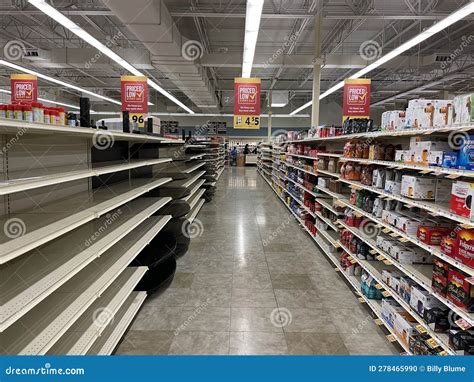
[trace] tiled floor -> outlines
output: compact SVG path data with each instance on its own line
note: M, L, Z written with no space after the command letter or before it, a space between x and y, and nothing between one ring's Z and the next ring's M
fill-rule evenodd
M177 273L171 287L161 294L148 299L115 354L378 354L397 354L396 348L386 340L381 329L376 326L368 310L363 307L306 233L300 229L287 210L254 168L233 168L225 171L219 182L214 200L205 205L198 216L203 228L202 235L193 240L188 253L178 261Z

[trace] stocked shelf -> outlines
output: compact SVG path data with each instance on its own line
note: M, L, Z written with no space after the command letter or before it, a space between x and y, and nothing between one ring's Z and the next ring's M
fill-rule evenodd
M110 355L116 347L146 298L146 292L133 292L128 297L117 313L115 314L114 319L105 329L97 340L93 344L86 354L91 355Z
M168 198L143 198L130 202L125 208L117 210L90 222L31 252L14 261L8 263L0 269L2 284L0 299L2 303L2 309L0 315L0 331L4 330L47 297L136 228L155 212L172 200ZM164 217L163 224L168 220Z
M135 287L143 276L148 271L147 267L130 267L125 269L122 273L107 290L103 293L101 297L95 301L49 350L46 354L55 355L85 355L104 330L108 323L113 323L118 311L126 302Z
M319 160L317 159L319 158L310 156L295 154L287 152L284 154L287 156L289 156L301 158L312 160Z
M390 131L380 131L351 134L328 137L322 137L308 138L301 140L291 140L286 143L302 144L326 141L334 141L347 140L359 138L369 139L372 138L408 137L418 135L429 135L437 133L445 133L469 131L474 129L474 125L463 125L446 127L416 128L412 128L404 130Z
M14 235L12 239L7 236L6 228L0 237L0 264L7 262L80 226L148 192L153 189L171 181L171 178L162 178L160 179L134 179L116 184L77 195L73 198L69 197L47 204L38 209L23 213L12 214L2 218L0 224L5 227L12 222L19 222L25 227L23 236Z

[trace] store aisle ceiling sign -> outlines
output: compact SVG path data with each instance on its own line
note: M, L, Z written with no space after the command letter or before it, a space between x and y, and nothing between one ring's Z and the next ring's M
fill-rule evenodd
M137 124L139 128L144 128L145 124L145 115L148 111L148 92L147 77L143 76L121 76L121 91L122 111L128 111L131 121Z
M260 129L260 88L261 82L259 78L235 78L234 83L234 129Z
M27 74L12 74L10 78L11 82L11 104L24 103L31 103L37 101L37 78L35 75Z
M348 118L369 118L370 112L370 93L371 79L346 79L344 82L343 116L343 122Z

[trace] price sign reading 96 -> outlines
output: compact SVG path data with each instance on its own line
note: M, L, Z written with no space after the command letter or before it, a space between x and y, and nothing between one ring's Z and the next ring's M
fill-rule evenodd
M234 83L234 129L260 129L260 78L235 78Z
M148 111L148 93L147 78L143 76L121 76L121 90L122 110L130 112L130 120L140 128L144 128L145 122L145 115Z

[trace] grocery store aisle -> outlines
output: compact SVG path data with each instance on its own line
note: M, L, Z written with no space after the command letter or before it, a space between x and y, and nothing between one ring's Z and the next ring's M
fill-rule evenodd
M254 168L227 168L219 182L214 200L204 206L198 217L202 235L193 240L188 253L178 261L177 273L171 287L161 294L151 297L145 304L115 354L394 354L395 349L386 339L369 314L334 270L309 236L300 229L289 212Z

